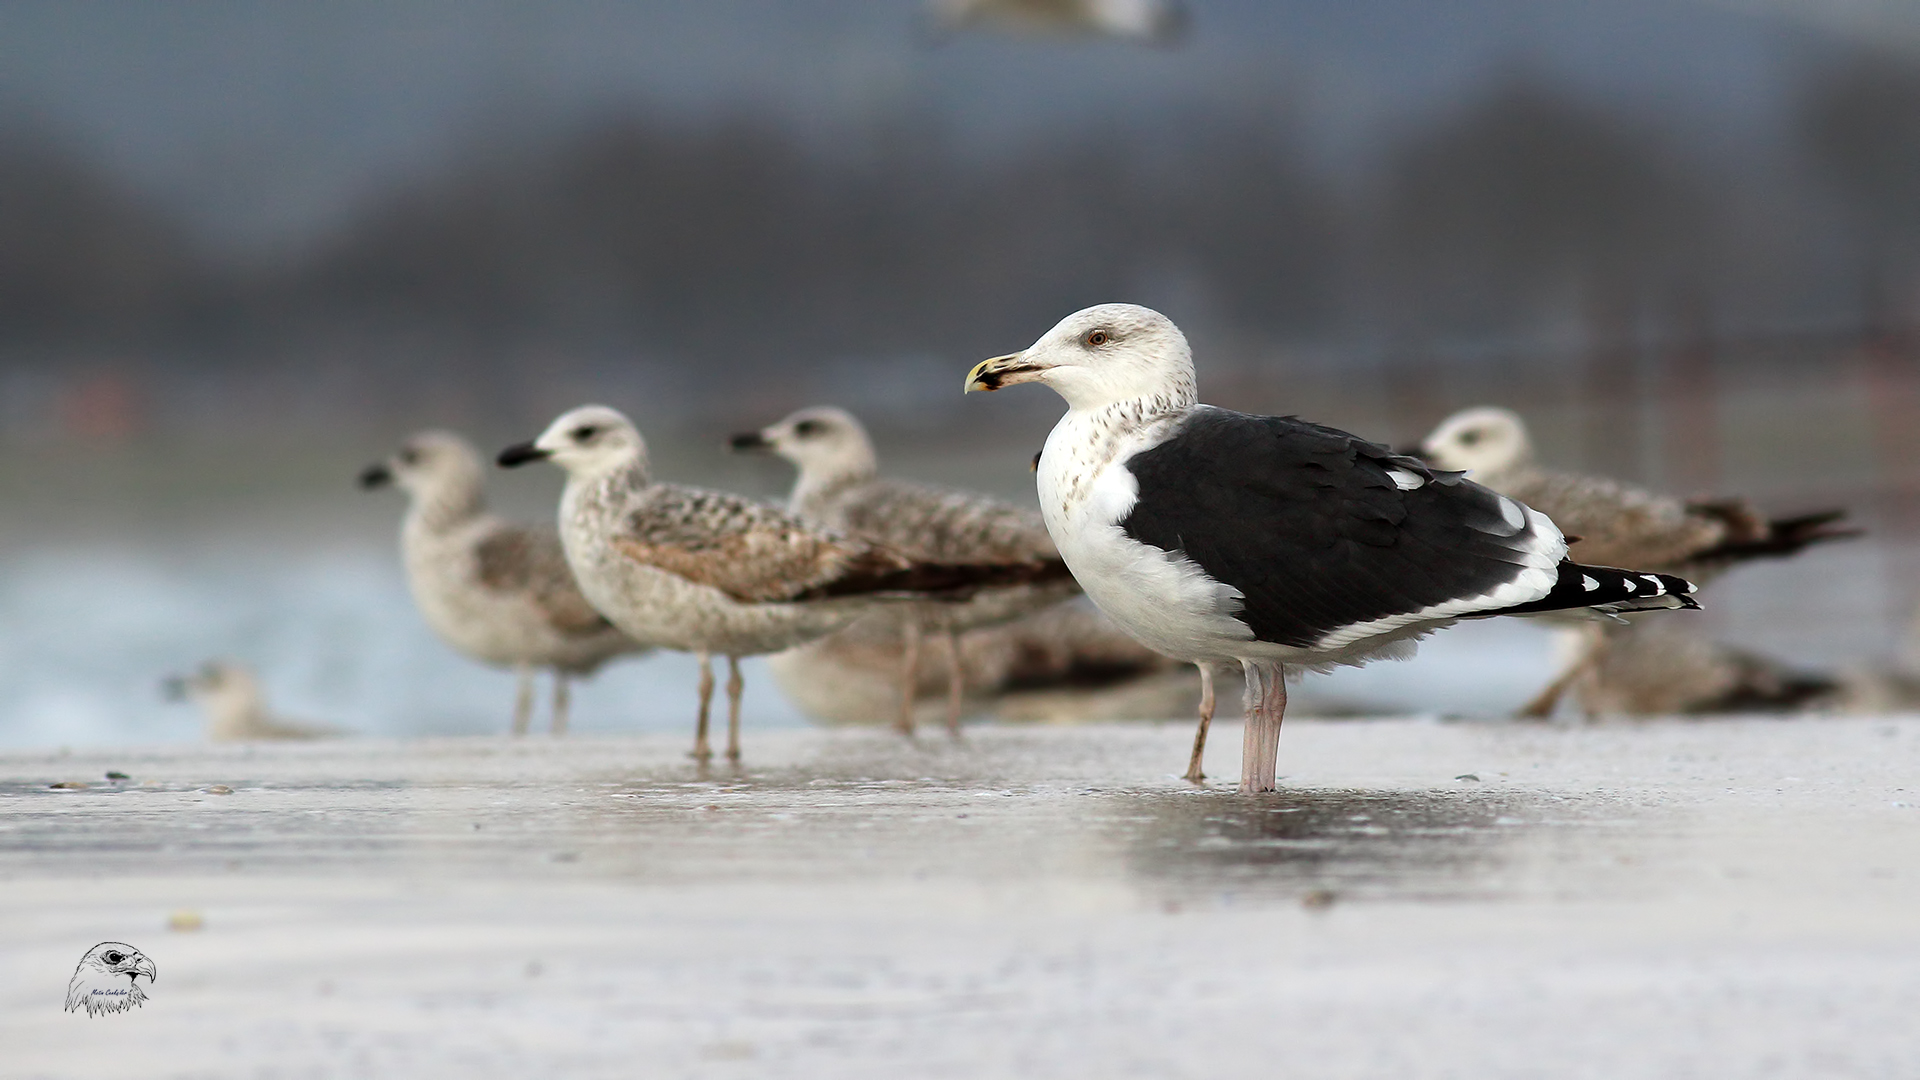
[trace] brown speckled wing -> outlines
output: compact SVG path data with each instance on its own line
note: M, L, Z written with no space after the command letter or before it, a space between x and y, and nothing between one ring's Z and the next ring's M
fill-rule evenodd
M882 568L905 569L907 560L809 526L776 508L730 494L654 484L644 503L630 514L621 533L611 543L627 557L697 583L713 587L742 602L777 602L795 599L826 586L856 567L871 575Z
M1569 553L1579 563L1657 572L1681 573L1687 561L1723 542L1729 529L1724 520L1691 511L1683 502L1603 479L1543 472L1507 487L1506 493L1550 517L1565 534L1582 537Z
M613 625L587 602L568 567L559 539L552 531L519 526L504 526L483 539L476 547L477 572L482 585L494 591L526 594L535 602L548 624L567 637L589 637L609 631Z
M1058 554L1038 514L978 495L885 480L865 484L847 494L835 507L837 523L849 534L878 541L916 560L953 564L1021 563L1057 559Z

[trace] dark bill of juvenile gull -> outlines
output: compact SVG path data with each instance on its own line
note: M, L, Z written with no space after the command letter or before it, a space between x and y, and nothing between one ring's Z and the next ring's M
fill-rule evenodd
M1511 498L1339 430L1292 418L1249 415L1198 404L1190 347L1176 326L1161 314L1135 305L1109 304L1071 314L1025 351L982 361L967 375L966 390L995 390L1022 382L1043 382L1064 397L1069 409L1048 438L1037 469L1038 495L1049 532L1088 596L1120 626L1155 651L1196 663L1239 663L1247 676L1241 790L1273 791L1287 667L1315 669L1411 655L1416 638L1462 619L1583 608L1604 615L1633 610L1695 607L1692 584L1673 576L1572 563L1565 538L1550 519Z

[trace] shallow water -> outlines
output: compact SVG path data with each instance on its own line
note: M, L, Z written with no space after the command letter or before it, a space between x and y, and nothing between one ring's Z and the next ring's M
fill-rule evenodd
M31 550L0 562L0 747L71 746L194 741L201 730L197 709L161 698L160 680L215 656L238 659L257 669L275 712L380 738L504 731L515 691L512 675L469 662L437 641L413 608L396 560L385 548L343 543L299 549L228 543L133 547L90 544ZM1299 694L1302 709L1322 701L1389 712L1488 714L1511 710L1552 674L1552 639L1536 626L1508 622L1462 626L1428 640L1417 660L1309 677ZM695 665L684 654L664 653L617 663L576 686L572 727L582 733L688 730L694 707ZM781 698L762 660L747 660L744 724L751 731L803 726L806 718ZM535 728L544 723L545 680Z
M1920 874L1920 718L1638 723L1579 727L1423 720L1293 722L1282 741L1283 792L1258 798L1181 784L1186 724L995 728L907 743L880 731L764 731L740 770L696 767L676 735L437 739L246 747L130 747L0 756L0 1076L80 1076L122 1071L185 1076L460 1076L1179 1077L1250 1071L1313 1077L1907 1077L1920 1060ZM151 1002L134 1014L86 1021L58 1010L75 959L100 939L132 942L159 966ZM1213 771L1234 774L1238 729L1224 725ZM198 930L165 929L183 911Z

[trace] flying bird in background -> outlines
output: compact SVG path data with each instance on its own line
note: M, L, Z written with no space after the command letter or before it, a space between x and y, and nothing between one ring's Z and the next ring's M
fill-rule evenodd
M151 987L158 975L153 962L136 948L121 942L103 942L90 949L78 964L68 986L64 1011L73 1012L84 1009L90 1017L105 1013L114 1014L126 1012L145 1003L147 996L138 984L138 979L145 975Z
M1161 46L1175 45L1185 38L1189 25L1188 11L1179 0L931 0L926 11L936 35L944 36L963 31L980 30L1025 37L1105 37Z

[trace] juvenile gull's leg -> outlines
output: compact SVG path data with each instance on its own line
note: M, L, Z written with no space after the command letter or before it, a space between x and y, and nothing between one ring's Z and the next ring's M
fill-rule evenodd
M1576 632L1583 639L1573 658L1560 674L1519 710L1517 717L1525 719L1546 719L1550 717L1567 691L1596 668L1599 663L1604 631L1601 626L1581 626Z
M710 708L714 685L709 652L702 650L697 652L700 670L698 685L698 706L695 744L691 756L704 765L712 756L709 739L709 724Z
M966 679L958 633L949 625L944 632L944 637L949 668L949 675L946 723L950 735L958 739L961 732L961 719Z
M1284 666L1278 662L1242 660L1246 682L1241 793L1262 793L1276 790L1277 756L1279 736L1287 699L1284 678Z
M917 691L922 639L922 628L919 613L910 609L902 613L902 631L901 692L900 709L894 725L897 732L911 736L914 730L914 707Z
M743 691L743 681L737 656L728 655L729 675L726 687L728 698L728 741L726 756L730 762L737 763L741 760L740 735L741 706Z
M533 705L534 690L532 669L527 665L516 665L518 680L516 700L511 729L513 735L518 736L525 735L528 731Z
M556 737L565 735L568 728L570 701L569 675L555 668L554 673L551 734Z
M1201 695L1199 707L1199 721L1190 758L1189 766L1184 778L1194 783L1201 783L1205 778L1202 763L1211 720L1215 711L1216 699L1211 662L1196 663L1201 679Z

